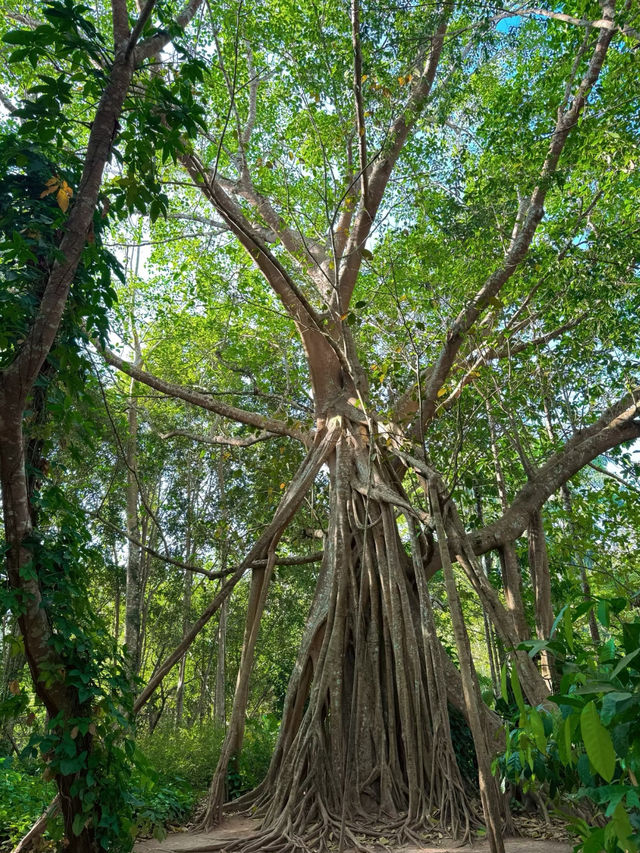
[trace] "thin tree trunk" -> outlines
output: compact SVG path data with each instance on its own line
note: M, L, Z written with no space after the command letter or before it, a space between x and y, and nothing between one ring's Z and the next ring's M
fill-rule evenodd
M221 728L225 728L226 724L226 646L229 599L223 603L220 612L217 633L217 649L214 702L214 718ZM226 487L222 453L218 457L218 484L220 499L221 521L224 526L224 537L221 549L221 571L226 572L227 568L230 548L228 520L228 509L226 497Z
M185 571L183 586L182 617L182 630L181 637L182 641L187 636L190 623L190 615L193 580L193 572ZM189 564L194 558L194 551L192 544L193 502L191 476L189 476L187 488L187 508L185 542L185 563ZM180 662L176 696L175 724L176 728L181 727L184 709L184 695L186 671L188 652L185 653Z
M550 572L543 520L541 511L537 511L532 514L528 531L529 553L529 563L535 600L535 614L537 635L539 639L549 639L554 619L551 596ZM553 658L547 649L541 651L541 668L542 674L550 690L553 690L554 671Z
M575 527L573 519L573 511L571 493L568 484L564 483L561 487L561 493L564 506L567 517L568 529L571 534L575 535ZM555 444L556 440L556 435L551 414L551 406L546 395L543 395L543 402L547 431L550 440ZM601 640L596 618L592 608L588 615L588 621L591 638L595 646L600 646ZM586 569L583 561L579 559L580 567L580 576L581 586L584 598L588 602L591 598L591 591L587 576Z
M447 547L447 535L442 516L439 491L436 482L432 481L430 488L431 507L434 517L454 634L459 661L465 703L478 763L479 785L488 839L491 853L505 853L500 824L501 805L496 782L491 773L491 756L487 736L479 710L482 701L480 689L473 661L470 644L458 593L450 556Z
M217 632L217 647L214 704L214 714L216 722L223 728L226 726L226 692L225 688L226 656L226 640L228 616L228 598L223 604L220 610L219 620Z
M499 665L496 664L496 658L493 633L491 623L487 613L483 606L483 624L484 632L493 690L496 697L499 695L500 686ZM474 493L476 508L476 514L481 527L484 522L482 503L480 491L478 487L474 485ZM491 567L491 555L486 553L482 562L486 578L489 578Z
M518 636L522 642L530 637L522 596L522 580L514 542L508 542L499 551L506 605L512 617ZM496 481L501 507L504 513L509 504L506 485L498 448L495 424L490 410L487 403L487 412L491 447Z
M137 451L138 435L138 412L135 394L137 382L131 379L128 400L128 427L126 451L127 479L126 504L126 525L128 541L125 605L125 643L129 656L131 674L135 676L139 672L141 661L141 550L138 544L140 537L138 506L139 491ZM136 362L140 363L139 350L136 351Z
M188 652L185 652L180 664L176 696L175 724L177 728L181 727L184 710L184 698L186 667ZM184 579L184 586L182 608L183 606L182 640L187 635L190 624L191 598L192 596L193 576L191 572L186 571Z

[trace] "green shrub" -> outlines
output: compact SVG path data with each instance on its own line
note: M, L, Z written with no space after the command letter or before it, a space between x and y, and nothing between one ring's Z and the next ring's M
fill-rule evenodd
M33 823L43 812L55 794L55 786L43 780L41 776L30 773L13 761L12 757L0 757L0 850L8 850L26 833Z
M137 746L159 777L167 780L178 779L186 781L198 793L204 792L208 787L218 760L224 732L219 726L209 723L203 725L177 729L169 725L157 727L152 734L139 736L137 740Z
M266 714L255 720L249 720L246 725L243 748L238 760L230 764L228 775L229 795L234 798L256 787L266 775L273 751L278 732L279 720L275 715Z
M197 799L197 793L189 783L178 778L170 780L161 777L145 768L143 771L137 770L132 778L128 799L133 811L136 836L152 836L162 839L171 825L181 825L186 823Z
M152 734L139 737L136 744L148 763L151 772L157 774L159 778L168 782L188 783L196 797L207 790L219 757L224 731L213 723L186 729L176 729L169 726L158 728ZM266 775L277 735L279 723L277 716L266 714L255 720L247 720L243 749L239 758L230 764L228 776L230 798L234 798L256 786Z
M558 688L547 707L531 708L525 704L515 671L511 672L511 686L518 708L517 722L507 738L507 751L495 764L506 779L522 786L539 790L551 797L559 791L594 816L590 823L578 817L572 819L573 826L581 840L574 850L584 853L637 853L640 849L640 639L640 619L625 621L621 618L614 627L612 617L620 617L628 602L623 599L601 600L596 605L586 602L573 609L565 607L557 617L550 641L531 641L522 645L532 656L545 647L553 653L560 678ZM608 638L594 650L583 630L576 629L576 623L593 608ZM503 698L508 700L506 668L503 672Z

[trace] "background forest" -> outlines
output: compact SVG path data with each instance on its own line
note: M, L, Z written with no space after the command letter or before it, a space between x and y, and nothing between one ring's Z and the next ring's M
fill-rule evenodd
M461 838L484 832L496 853L524 807L560 813L585 853L640 850L640 603L639 92L640 10L634 0L563 0L559 3L380 0L134 2L2 1L0 61L0 469L3 516L0 657L0 849L11 850L46 809L20 853L48 840L71 851L128 850L136 837L195 819L205 828L215 824L228 800L262 818L262 829L236 842L245 851L341 849L383 837L396 844L418 840L434 828Z

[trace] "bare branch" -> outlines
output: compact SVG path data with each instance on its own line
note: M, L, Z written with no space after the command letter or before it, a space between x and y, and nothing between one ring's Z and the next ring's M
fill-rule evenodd
M361 191L363 203L367 207L368 184L367 167L368 166L365 122L362 92L362 57L360 39L360 15L359 0L351 0L352 45L353 51L353 84L360 165Z
M15 112L17 108L9 98L0 90L0 102L6 110L10 113Z
M389 178L407 139L430 95L441 55L449 17L452 9L452 0L447 0L438 26L431 40L431 48L422 74L416 75L411 94L408 101L393 124L383 150L372 165L368 165L368 191L366 201L363 197L344 252L345 263L340 275L337 301L343 312L347 309L355 286L362 261L362 253L384 194Z
M247 41L246 45L247 55L247 64L249 76L249 101L247 121L245 126L240 136L240 142L244 149L247 147L250 141L257 115L257 96L259 81L259 77L256 72L253 60L253 53L250 45Z
M513 341L507 340L501 348L492 347L480 352L474 359L471 358L467 360L468 369L448 396L441 402L436 405L435 417L443 411L447 411L460 396L464 388L476 378L478 369L489 362L513 357L522 352L530 349L544 346L552 340L556 339L569 330L574 328L587 317L589 312L585 312L579 316L546 333L529 340Z
M326 364L338 363L348 376L351 372L348 360L340 347L333 338L323 330L323 320L283 266L255 232L239 207L228 195L219 182L194 154L181 156L181 161L191 176L194 182L218 211L261 271L265 279L276 294L295 323L302 340L308 352L314 352L315 359L323 359Z
M138 713L150 698L168 673L180 660L203 628L209 621L232 591L245 572L255 561L264 559L268 548L273 549L284 530L295 514L322 465L333 451L341 432L341 424L333 424L330 429L316 439L317 443L304 460L282 498L273 517L246 557L218 592L212 601L188 631L181 642L159 667L134 704L134 713Z
M278 238L291 257L305 269L320 288L326 285L326 278L322 267L329 259L323 246L318 242L304 237L288 225L269 199L256 190L247 169L239 181L234 181L216 175L216 181L225 191L248 201ZM252 224L252 229L258 234L258 228Z
M135 52L136 63L157 56L161 51L171 40L172 37L168 31L163 31L143 41L136 47ZM177 26L182 29L186 28L191 21L202 4L202 0L189 0L177 16L176 21Z
M640 437L640 384L609 408L599 419L589 426L577 432L566 441L562 448L552 455L547 462L536 470L517 494L511 504L499 519L471 536L475 553L480 554L514 540L526 529L531 513L541 508L548 498L579 471L609 449Z
M539 8L528 9L524 8L517 8L512 11L506 12L494 18L495 22L514 16L539 16L569 24L589 29L598 29L607 30L619 33L629 38L640 42L640 31L624 24L620 25L609 19L605 18L594 20L579 18L568 14Z
M140 11L139 16L130 35L127 50L128 54L133 51L144 28L156 4L156 0L147 0L147 1ZM114 2L120 2L120 0L114 0Z
M589 463L589 467L601 474L616 481L624 487L639 494L640 494L640 489L639 487L627 482L625 479L614 472L592 462Z
M238 447L245 447L274 438L281 437L273 432L263 431L255 436L248 437L217 435L213 436L199 435L186 430L178 429L158 436L162 439L168 439L177 436L188 438L194 441L214 445L222 445Z

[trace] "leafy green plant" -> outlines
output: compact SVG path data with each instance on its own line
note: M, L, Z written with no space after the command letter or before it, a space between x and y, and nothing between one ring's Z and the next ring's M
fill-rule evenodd
M206 791L218 759L224 731L218 726L210 722L202 725L194 725L189 728L174 728L170 725L160 724L153 733L139 736L137 740L138 747L147 759L150 768L163 779L184 779L198 794Z
M55 793L55 787L52 783L44 781L41 775L26 771L24 767L17 766L12 757L1 757L0 762L0 850L10 850L14 845L26 832L47 806Z
M274 714L265 714L256 720L249 720L246 727L243 748L236 762L230 765L228 776L230 797L236 797L258 785L266 775L278 732L279 720Z
M561 789L574 804L585 808L591 819L574 816L570 819L581 840L575 849L587 853L636 853L640 848L640 676L640 619L625 621L621 618L627 603L625 599L601 599L595 603L587 602L573 608L567 606L559 613L549 641L533 641L523 644L531 656L546 648L554 654L559 678L558 691L551 696L548 707L533 708L525 705L514 668L509 677L505 667L502 674L503 700L508 700L508 685L512 689L519 712L517 724L508 734L507 749L495 765L504 778L528 788L541 789L552 798ZM604 643L594 650L577 624L594 607L600 625L610 634Z
M132 833L136 836L153 836L159 839L165 837L168 829L172 825L185 823L197 799L197 793L189 782L178 777L171 778L155 772L146 758L137 752L136 757L136 770L132 777L128 792L128 801L133 813Z

